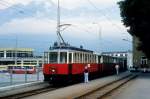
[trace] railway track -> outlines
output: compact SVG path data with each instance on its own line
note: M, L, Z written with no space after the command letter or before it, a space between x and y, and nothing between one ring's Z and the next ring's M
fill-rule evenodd
M127 76L123 78L116 81L110 83L101 87L94 90L81 96L76 98L77 99L99 99L103 98L103 97L108 95L110 93L114 91L125 84L131 80L132 80L138 76L139 75L130 75L128 76Z
M63 84L65 85L59 85L55 86L57 85L52 85L48 84L48 87L46 83L46 85L43 83L38 86L43 85L41 86L43 87L36 89L32 90L34 89L32 89L28 91L22 92L17 91L20 93L16 94L8 95L4 96L0 96L0 99L16 99L25 98L30 96L37 95L39 94L48 92L53 91L57 89L62 88L68 86L68 85ZM35 85L37 86L39 85ZM32 85L31 87L33 87ZM44 85L46 86L43 86Z
M129 81L137 77L139 75L134 75L130 74L130 75L124 77L120 79L109 83L101 87L96 89L81 96L75 98L78 99L99 99L103 98L103 97L108 95L112 92L116 90L116 89L120 87ZM59 88L60 88L62 87L58 87L56 88L55 86L55 88L51 86L46 86L48 87L43 87L39 89L34 90L20 93L7 96L1 97L0 98L1 99L16 99L25 98L30 96L37 95L42 93L49 92L55 90ZM61 86L64 87L66 86Z
M1 97L0 98L1 99L18 99L31 96L34 95L35 95L46 92L52 91L57 89L58 88L53 88L50 86L48 87L47 87L39 89L29 91L25 92L12 95Z

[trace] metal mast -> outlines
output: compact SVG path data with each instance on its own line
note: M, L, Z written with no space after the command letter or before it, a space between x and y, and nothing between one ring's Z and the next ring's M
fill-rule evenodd
M60 47L61 43L65 44L65 42L61 34L60 33L60 26L61 28L60 21L60 4L59 0L57 2L58 7L57 10L57 29L58 43Z

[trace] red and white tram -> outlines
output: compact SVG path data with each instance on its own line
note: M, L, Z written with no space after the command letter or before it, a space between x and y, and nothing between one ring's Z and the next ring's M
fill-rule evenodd
M57 46L57 44L54 44L54 46L50 48L50 50L44 53L45 60L45 63L43 67L44 79L44 81L55 82L60 82L58 81L64 82L73 81L77 81L83 79L84 69L87 64L90 64L90 66L88 69L90 78L100 76L104 74L111 74L115 72L115 64L119 64L120 66L120 70L122 70L124 69L123 64L123 59L114 57L107 56L103 56L96 54L92 51L81 48L77 48L69 45L67 44L61 44L61 46Z
M34 65L9 65L8 67L8 71L13 73L16 74L23 74L27 73L28 74L32 74L36 73L36 66Z

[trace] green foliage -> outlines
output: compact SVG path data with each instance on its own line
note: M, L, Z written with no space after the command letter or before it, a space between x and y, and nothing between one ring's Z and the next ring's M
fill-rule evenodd
M132 35L138 37L141 43L139 45L138 49L144 52L149 59L150 57L150 48L149 44L150 40L150 0L124 0L117 3L119 4L121 13L120 13L125 26L130 28L129 29L128 32Z

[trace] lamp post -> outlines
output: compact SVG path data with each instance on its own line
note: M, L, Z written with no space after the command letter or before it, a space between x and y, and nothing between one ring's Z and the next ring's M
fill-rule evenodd
M132 66L133 68L133 54L132 50L130 51L128 51L127 54L127 63L128 71ZM122 39L122 40L127 42L131 44L133 44L133 41L132 41L128 39ZM131 47L131 49L132 49L132 48Z
M99 42L98 46L99 44L98 49L98 53L101 54L102 54L102 32L101 34L102 29L101 25L98 23L92 23L98 26L98 36Z
M130 45L131 43L131 52L133 49L133 41L128 39L124 39L124 37L122 40L129 43Z

